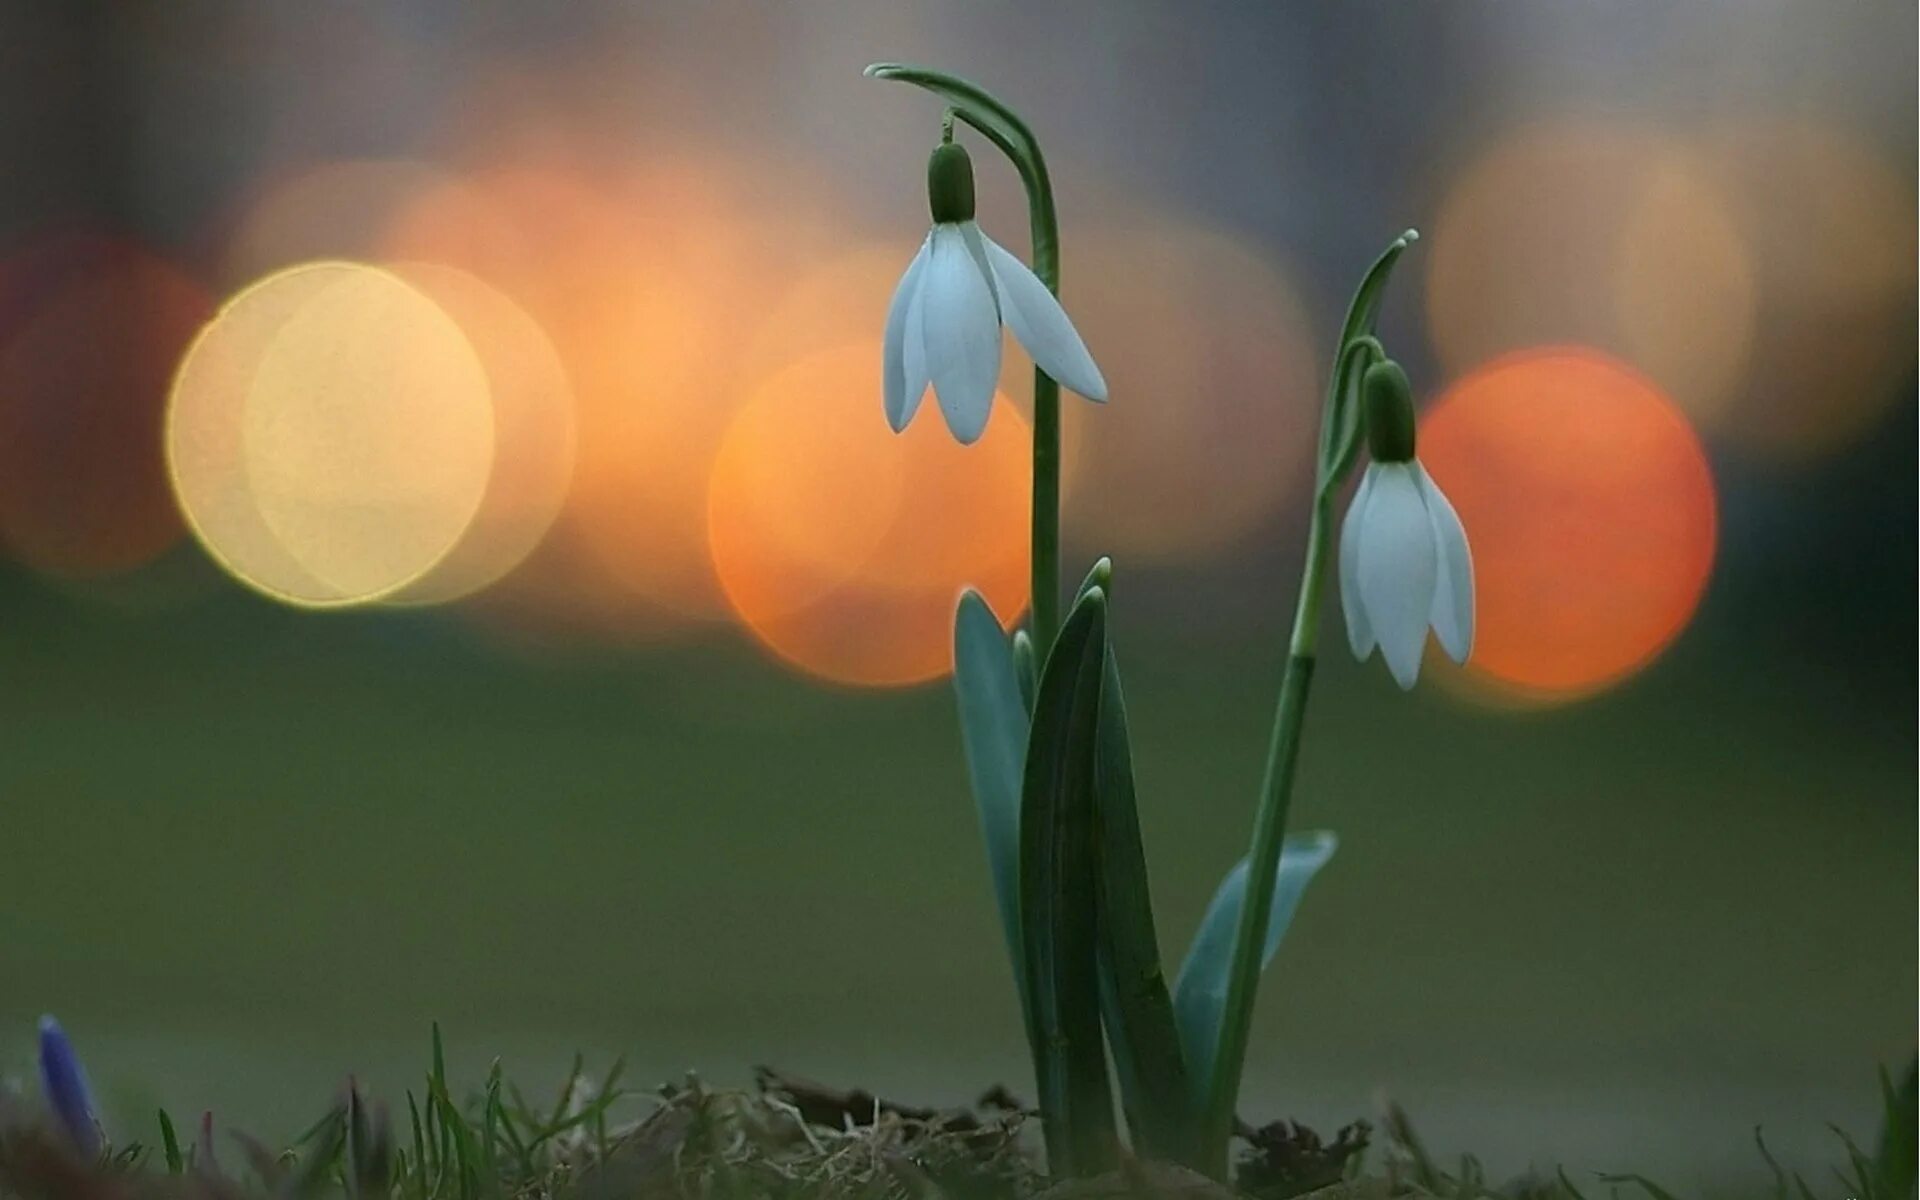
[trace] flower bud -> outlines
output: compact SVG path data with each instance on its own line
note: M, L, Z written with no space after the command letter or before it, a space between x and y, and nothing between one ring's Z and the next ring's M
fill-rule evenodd
M975 195L973 171L969 155L960 144L948 142L938 146L930 157L928 167L928 193L932 219L935 224L949 224L974 220L975 213Z
M1361 381L1369 451L1375 463L1397 463L1411 461L1415 456L1416 422L1409 381L1401 367L1391 359L1383 359L1367 369Z

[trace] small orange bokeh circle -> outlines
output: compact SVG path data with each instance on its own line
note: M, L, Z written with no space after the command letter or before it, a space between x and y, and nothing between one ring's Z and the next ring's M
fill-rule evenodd
M1421 460L1455 505L1469 536L1476 573L1477 634L1468 674L1516 697L1547 701L1584 696L1634 675L1677 637L1697 609L1711 571L1717 537L1717 503L1711 471L1697 435L1676 406L1648 379L1616 360L1582 347L1550 347L1501 356L1456 382L1423 418L1418 442Z
M725 434L710 484L709 533L715 571L731 607L754 636L779 657L813 674L843 683L873 686L906 685L940 677L951 669L951 618L962 588L977 588L1005 622L1024 609L1028 590L1028 425L1002 396L979 443L962 447L947 432L931 394L905 433L895 435L885 422L879 393L881 348L877 342L819 351L779 371L755 390Z

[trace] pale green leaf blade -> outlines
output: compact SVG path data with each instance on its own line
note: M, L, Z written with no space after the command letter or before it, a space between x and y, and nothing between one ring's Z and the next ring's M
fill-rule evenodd
M1129 726L1116 656L1110 643L1106 650L1095 774L1095 812L1098 830L1102 999L1115 1069L1136 1152L1164 1161L1183 1162L1191 1158L1192 1094L1158 946L1133 773Z
M964 753L1007 949L1025 1003L1023 953L1019 919L1019 856L1021 796L1028 731L1027 706L1021 692L1008 639L984 598L970 588L961 597L954 617L954 686L958 705Z
M1206 912L1179 973L1174 992L1174 1010L1183 1049L1198 1095L1205 1096L1227 996L1235 939L1247 886L1247 863L1243 858L1224 878ZM1263 968L1271 963L1312 879L1334 854L1339 840L1331 831L1313 831L1287 836L1277 869L1261 963Z

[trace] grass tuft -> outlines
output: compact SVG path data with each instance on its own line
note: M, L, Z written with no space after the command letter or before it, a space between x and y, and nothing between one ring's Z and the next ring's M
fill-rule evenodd
M1418 1137L1404 1110L1383 1104L1384 1149L1369 1166L1369 1128L1357 1122L1327 1141L1293 1121L1241 1128L1236 1191L1178 1167L1127 1158L1106 1175L1055 1185L1045 1178L1030 1110L997 1087L966 1108L934 1109L896 1103L859 1090L838 1090L761 1067L753 1089L714 1088L693 1076L645 1094L624 1088L621 1063L593 1079L578 1056L552 1102L530 1103L495 1060L478 1089L457 1094L447 1076L444 1047L437 1027L423 1090L407 1092L407 1139L397 1141L387 1109L350 1082L322 1116L281 1151L229 1129L245 1170L224 1173L214 1157L211 1113L203 1116L195 1143L184 1147L169 1113L159 1111L159 1150L132 1142L85 1161L48 1116L0 1099L0 1200L452 1200L1075 1200L1175 1196L1190 1200L1384 1200L1441 1196L1461 1200L1587 1200L1568 1173L1525 1175L1494 1187L1472 1155L1445 1169ZM1883 1125L1872 1156L1836 1128L1845 1164L1833 1173L1837 1190L1827 1197L1776 1161L1757 1128L1754 1144L1774 1176L1774 1200L1913 1200L1914 1071L1898 1087L1882 1073ZM1652 1200L1679 1199L1642 1173L1594 1175L1610 1197L1632 1188Z

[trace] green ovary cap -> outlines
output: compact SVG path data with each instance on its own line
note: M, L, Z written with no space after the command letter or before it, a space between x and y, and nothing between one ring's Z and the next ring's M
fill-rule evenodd
M1377 362L1368 368L1362 380L1362 388L1369 450L1374 461L1386 463L1407 462L1415 457L1416 423L1410 385L1405 373L1396 362L1388 359Z
M928 187L931 216L935 225L971 221L975 214L974 176L970 158L965 149L957 143L946 143L937 147L930 157L928 167Z

